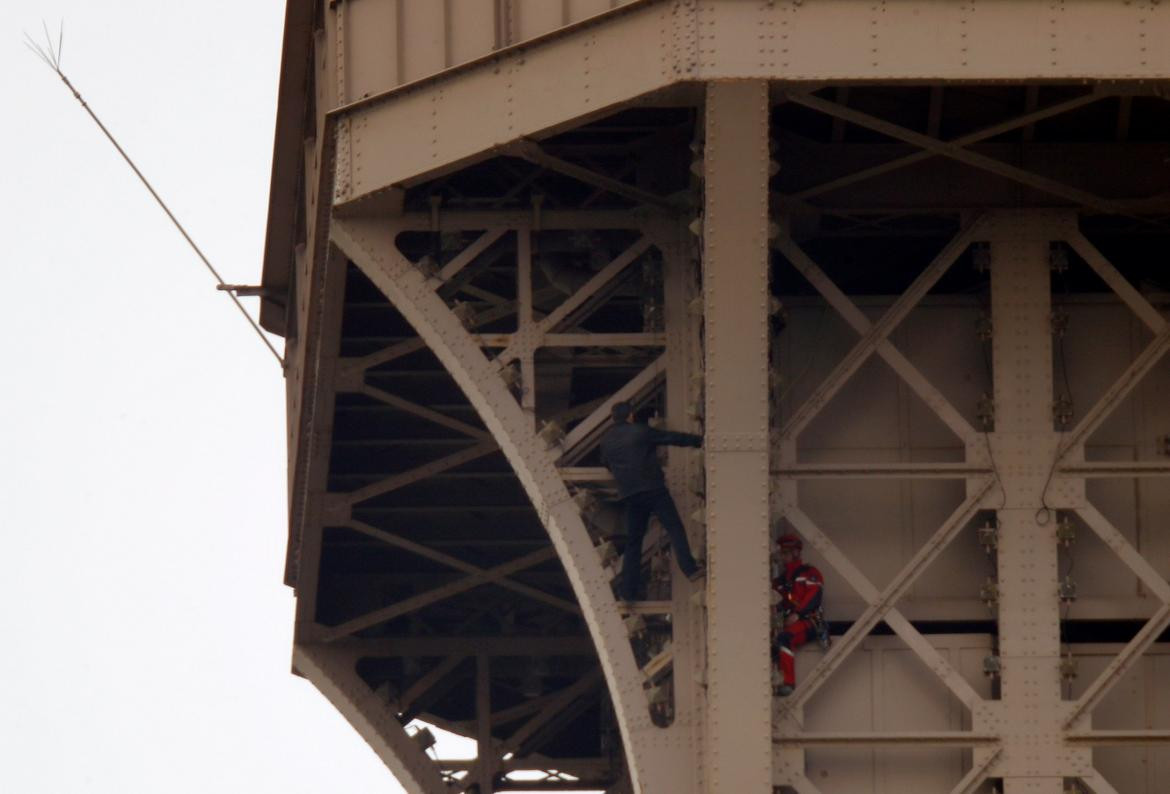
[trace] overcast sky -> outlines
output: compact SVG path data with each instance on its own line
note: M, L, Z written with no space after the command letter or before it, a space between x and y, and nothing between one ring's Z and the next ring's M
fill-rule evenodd
M281 583L286 539L286 473L283 382L277 365L74 99L22 45L22 33L65 19L64 70L158 188L229 282L256 283L260 276L284 0L203 0L185 3L154 0L5 2L0 70L3 252L0 297L0 532L0 792L241 792L400 791L376 756L308 682L289 675L293 597Z

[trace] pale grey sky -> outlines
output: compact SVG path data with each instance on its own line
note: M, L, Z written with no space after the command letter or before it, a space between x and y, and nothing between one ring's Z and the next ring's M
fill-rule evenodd
M0 791L13 794L37 792L400 792L376 756L308 683L289 675L293 597L281 583L286 535L283 383L277 366L120 159L57 79L24 48L21 34L65 19L64 69L158 188L229 282L256 283L260 274L284 0L206 0L184 3L149 0L34 0L6 3L0 59L3 159L0 215L5 246L0 266L0 564Z

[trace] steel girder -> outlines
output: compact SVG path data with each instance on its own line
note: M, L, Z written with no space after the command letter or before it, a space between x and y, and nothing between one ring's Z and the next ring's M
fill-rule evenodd
M383 219L333 219L331 238L389 299L415 329L460 386L511 463L557 549L597 648L624 741L631 777L637 792L678 791L668 770L684 768L680 746L671 745L671 733L653 726L639 672L606 575L577 507L555 465L561 451L538 436L530 416L512 395L496 363L490 362L460 320L436 293L433 282L396 249L397 228Z
M706 424L705 444L708 571L707 598L707 791L765 791L772 781L771 706L771 668L768 646L771 617L769 417L769 328L770 304L768 244L769 110L768 88L763 81L709 82L707 89L704 151L703 279Z
M806 3L735 0L647 0L400 87L386 86L387 90L330 111L326 121L338 130L339 173L336 198L339 204L372 195L496 152L516 141L552 130L572 119L584 118L679 82L739 79L803 81L1008 80L1025 75L1032 80L1157 80L1170 75L1170 52L1151 43L1170 37L1170 9L1164 5L1107 3L1079 0L1055 6L1041 0L983 4L939 3L928 0L896 0L876 5L858 0ZM431 134L394 135L405 128ZM383 144L395 140L393 155ZM484 106L500 109L485 115Z
M975 235L959 235L967 242L989 239L999 253L997 315L994 331L998 346L996 431L987 436L986 456L975 431L962 432L970 462L952 467L858 464L796 464L796 443L800 432L848 377L917 301L924 279L937 278L938 258L878 323L852 323L863 339L777 434L778 491L782 511L871 606L817 667L806 676L798 695L783 704L778 718L777 779L799 791L815 792L815 786L801 775L804 746L929 741L928 736L820 735L801 731L801 709L870 625L892 613L896 619L888 622L971 710L974 731L957 733L952 740L975 748L975 765L953 791L972 792L990 775L1019 780L1030 791L1042 782L1033 776L1045 767L1050 790L1062 790L1061 777L1079 777L1094 791L1113 791L1081 748L1096 744L1156 744L1167 740L1161 731L1088 732L1088 714L1170 623L1170 585L1083 495L1086 476L1161 476L1161 464L1112 464L1084 461L1084 441L1152 369L1166 351L1166 320L1081 234L1071 213L995 213ZM890 607L978 507L995 507L997 492L983 475L993 474L1004 492L999 510L1002 531L1013 534L1002 547L1000 597L1019 602L1000 619L1015 682L1000 701L984 701L963 682ZM1051 507L1076 511L1162 604L1143 627L1076 702L1061 702L1056 668L1039 662L1058 653L1051 646L1058 621L1054 546L1049 529L1034 522L1035 503L1043 502L1046 491ZM1156 336L1073 430L1062 434L1050 430L1051 354L1047 352L1048 320L1048 244L1067 240ZM969 498L880 594L798 505L794 481L808 477L843 479L894 474L906 477L966 476ZM852 307L794 242L782 235L776 244L844 316ZM1024 739L1040 746L1023 756L1018 749ZM1043 725L1020 722L1039 713L1046 714ZM1045 620L1034 616L1038 603L1045 605ZM1038 693L1049 693L1045 704L1035 703ZM1000 467L1010 465L1006 480L1000 480ZM985 734L995 737L991 744L977 740ZM1047 488L1044 481L1050 470L1055 480Z
M352 725L386 765L409 794L446 794L448 790L433 762L406 732L390 705L383 699L378 697L358 675L354 667L360 653L350 649L317 645L298 645L294 650L293 665L295 670L306 677Z
M564 108L566 105L548 103L557 107L551 113L561 115L552 121L539 116L541 110L533 109L530 114L528 106L520 114L509 122L512 126L507 132L511 137L502 137L488 129L483 140L472 140L471 142L450 139L443 134L442 130L460 129L460 131L468 130L467 124L462 127L455 127L467 107L473 106L458 96L472 96L459 94L460 88L448 85L445 89L443 83L446 77L418 85L382 98L376 98L367 105L356 106L331 115L330 123L338 125L336 129L343 146L337 151L343 168L342 178L339 180L340 191L335 197L338 201L344 202L372 194L372 193L387 186L409 182L424 173L434 173L437 169L450 167L456 161L467 162L467 158L473 158L487 153L496 142L518 138L525 135L553 127L571 116ZM730 69L729 73L742 68L743 70L764 69L765 66L756 66L746 62L751 61L750 53L743 53L742 56L731 60L736 62L731 68L719 61L724 56L728 41L734 41L736 25L746 25L749 12L757 27L752 27L753 34L757 28L765 31L765 38L771 32L769 41L763 47L774 47L768 51L773 57L771 63L774 69L776 59L774 45L770 43L776 40L777 21L780 18L771 16L766 18L761 14L773 14L748 3L687 3L688 4L646 3L646 8L634 8L627 14L624 11L623 21L637 20L637 14L648 13L652 7L657 7L660 12L670 5L673 14L680 18L671 21L670 35L675 39L683 41L688 48L692 43L697 43L701 33L708 33L711 42L704 53L701 48L696 48L702 54L696 59L702 62L691 67L690 77L685 79L702 79L704 76L713 76L719 73L719 69ZM421 119L423 112L420 107L425 108L424 98L431 103L431 107L426 111L435 116L437 113L442 122L436 126L434 140L424 141L422 135L417 142L411 142L413 146L416 143L423 151L417 162L424 162L429 170L404 172L395 176L382 174L371 177L369 172L370 160L368 158L373 153L379 125L387 123L388 114L399 120L396 123L412 124L410 113L414 112ZM546 80L546 91L550 90L546 76L539 73L543 70L540 68L532 68L521 50L503 53L495 59L493 66L497 70L489 77L487 64L470 66L465 73L470 78L467 82L483 80L488 82L477 83L481 89L495 79L495 87L484 94L487 96L503 96L506 102L508 98L518 96L520 91L540 90L541 80ZM563 40L560 36L550 37L548 42L533 46L537 48L547 45L559 47L555 53L551 51L543 55L549 56L546 65L556 58L562 63L574 63L571 57L566 58L568 48L561 49L560 44L572 39L574 47L582 48L595 47L585 59L594 58L592 74L587 67L584 74L589 75L590 80L596 79L598 86L608 82L623 91L632 91L627 82L622 80L603 80L605 69L597 71L601 64L609 64L606 42L598 40L597 35L601 29L596 26L566 32ZM1107 414L1108 408L1119 402L1150 368L1153 367L1167 347L1167 339L1163 329L1154 329L1160 332L1140 362L1137 362L1117 388L1106 395L1096 413L1097 424ZM977 14L973 5L971 8L962 12L971 16L962 19L961 24L972 25L967 31L974 34L974 42L983 42L985 51L994 49L990 45L998 18L993 20L990 17L995 16L995 12L985 13L983 8ZM611 89L586 85L584 107L578 107L572 115L581 116L599 110L603 107L612 107L616 103L626 100L605 93ZM955 790L968 791L993 769L998 758L993 754L985 756ZM1076 16L1079 9L1071 9L1074 12L1051 23L1056 32L1054 35L1059 38L1072 34L1069 31L1079 31L1078 26L1084 22L1078 19L1070 20L1069 16ZM970 71L960 71L954 79L965 79L964 75L980 77L979 68L986 68L990 60L985 52L969 56L965 54L962 57L982 66L973 66ZM964 421L961 423L955 419L959 414L952 408L949 413L951 421L948 423L968 443L979 436ZM1157 314L1156 309L1153 316L1133 300L1132 296L1124 293L1124 288L1119 288L1114 282L1108 282L1117 289L1123 300L1132 306L1138 305L1137 312L1149 326ZM466 340L460 339L458 345L448 339L446 342L453 355L459 356L475 348L481 340L471 339L471 347L464 344ZM1133 32L1136 23L1127 15L1121 23L1110 29L1114 35L1127 35ZM960 472L958 474L970 481L982 480L988 470L979 468L979 460L972 462L972 471ZM452 224L464 223L463 228L482 229L484 225L468 225L483 222L479 220L463 220L453 217L450 213L444 213L444 223ZM1068 473L1078 475L1072 468L1078 464L1076 460L1077 445L1070 443L1066 449L1069 459L1064 467ZM1040 3L1021 3L1015 12L1022 15L1041 14ZM797 776L792 779L792 784L798 791L814 791L815 787L808 781ZM408 156L395 155L396 162L389 165L378 163L372 171L377 172L380 167L398 168L398 164L411 162L412 158ZM1084 423L1078 434L1081 442L1091 433L1096 424ZM341 234L345 234L344 226L347 224L358 226L365 224L368 226L368 221L343 221L342 219L334 222L341 227ZM922 6L922 3L895 3L890 5L899 13L912 6ZM787 41L787 37L796 30L787 24L779 26L785 32L780 33L781 41ZM1123 656L1131 661L1139 655L1144 646L1140 645ZM1052 77L1070 76L1061 72L1062 67L1053 62ZM418 228L429 228L430 219L414 219ZM530 438L517 431L516 439L521 447ZM949 155L951 150L944 151L932 143L926 146L928 151L939 149L937 153ZM586 30L592 30L592 38L571 39ZM412 343L404 346L417 349L430 340L424 334L422 343ZM401 262L392 262L390 268L397 276L399 274L399 267L405 265ZM946 401L934 400L941 413L947 411ZM795 6L787 7L786 3L783 13L800 14ZM929 385L925 378L918 378L917 382L924 391ZM396 108L399 105L407 107L407 111L401 113L397 109L388 113L385 108ZM1161 24L1164 15L1154 14L1153 25ZM859 332L875 334L875 339L881 333L872 329L867 332L855 325ZM1144 642L1153 630L1149 626L1140 639ZM1095 197L1076 196L1084 200L1088 206L1093 206L1093 202L1088 200ZM1125 76L1140 76L1140 70L1131 70ZM501 74L510 82L505 86L497 78ZM526 151L530 158L542 156L538 152ZM326 132L324 137L331 141L333 132L332 128ZM369 187L369 192L359 193L359 185ZM523 228L525 220L518 221L513 228ZM328 169L323 169L322 184L325 184ZM621 59L616 60L614 68L623 68ZM617 18L600 24L619 24ZM813 25L806 15L801 24ZM385 108L376 114L373 112L384 102ZM436 332L441 337L446 333L442 327ZM744 16L732 18L724 15L732 13ZM532 58L533 63L541 63L535 53ZM480 134L479 128L467 137L473 137ZM963 53L968 52L969 44L964 42ZM792 465L794 473L797 465L794 461L783 465ZM627 750L631 750L628 730L627 735ZM1094 68L1109 69L1096 62ZM555 167L555 163L550 163L544 158L546 166ZM635 759L632 753L628 753L632 765ZM452 80L457 79L463 83L462 77L451 76ZM842 10L847 5L857 4L839 3ZM1117 11L1110 11L1118 14L1128 13L1118 9ZM640 92L643 93L653 89L654 85ZM621 639L624 643L624 632L619 632ZM637 95L636 93L626 95L626 99ZM945 13L936 9L929 13ZM1087 779L1097 779L1094 775L1087 776ZM851 28L841 28L848 34ZM531 422L529 420L527 430L531 431ZM545 465L542 463L534 468L540 469ZM965 60L962 65L964 68L969 67ZM951 16L960 12L948 11ZM1130 53L1126 57L1140 57ZM1161 619L1161 611L1154 619ZM888 68L883 64L877 70ZM384 272L387 264L380 265ZM1167 70L1160 66L1163 75ZM799 72L787 72L785 74L798 74ZM762 60L768 60L767 56L761 56ZM497 89L504 93L492 93ZM493 428L493 436L499 437ZM542 518L545 517L545 510L542 509ZM531 128L530 132L524 132L524 129ZM626 214L626 222L629 222L629 215ZM584 221L583 225L589 225L589 221ZM409 289L412 285L408 284L404 289ZM824 6L817 13L825 11ZM929 75L937 77L934 71ZM864 119L853 119L854 121L864 121ZM579 583L574 580L575 589ZM902 56L894 56L893 61ZM403 142L401 137L395 141ZM733 12L727 10L736 7ZM606 670L612 681L612 675ZM784 57L789 57L785 50ZM425 477L425 472L418 473ZM1144 61L1142 67L1148 66ZM638 705L636 698L633 704ZM1141 23L1145 26L1149 21ZM638 57L646 57L644 53ZM597 104L589 104L596 100ZM838 23L845 20L837 19ZM539 102L530 104L541 105ZM709 28L704 28L704 25L709 25ZM979 46L973 48L979 51ZM813 270L807 270L815 275ZM1091 709L1091 704L1085 711ZM868 21L872 26L873 20ZM1098 785L1106 786L1103 782ZM367 393L371 392L363 387ZM1077 436L1070 436L1070 440ZM1115 676L1109 680L1116 680ZM792 22L795 17L787 22ZM310 251L314 248L311 244ZM367 367L371 362L366 362ZM360 181L366 179L366 183ZM400 228L408 228L404 225Z

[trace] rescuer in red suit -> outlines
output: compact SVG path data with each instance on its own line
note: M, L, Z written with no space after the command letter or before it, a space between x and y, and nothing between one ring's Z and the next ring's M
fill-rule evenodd
M783 682L776 690L776 694L783 697L791 694L795 687L795 662L794 651L811 639L827 636L821 611L823 595L823 577L818 569L801 561L802 540L794 534L784 534L778 540L782 569L780 577L773 580L773 588L779 593L780 599L777 608L780 619L780 628L773 651Z

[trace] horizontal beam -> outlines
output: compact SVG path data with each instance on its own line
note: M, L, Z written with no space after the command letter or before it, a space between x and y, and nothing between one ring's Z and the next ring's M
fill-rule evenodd
M1058 474L1063 477L1079 478L1128 478L1161 477L1170 476L1170 461L1165 462L1155 461L1134 461L1132 462L1096 462L1065 465L1058 470Z
M493 575L490 571L396 534L378 528L360 521L350 520L344 524L349 528L387 544L407 551L474 576L486 576L494 584L574 614L579 614L579 610L575 603L559 598L535 588L512 580L506 577Z
M393 638L350 639L333 643L336 647L358 650L364 656L381 658L404 657L444 657L458 654L469 655L479 652L492 656L593 656L595 652L591 638L586 635L563 636L527 635L468 635L455 636L421 635Z
M1170 54L1160 47L1137 47L1137 42L1170 40L1170 10L1164 5L1074 2L1063 5L1058 24L1039 24L1051 16L1047 0L983 4L976 9L930 0L900 0L879 4L853 0L802 4L701 1L683 5L662 0L641 0L597 18L478 59L411 84L393 87L328 113L329 126L345 117L349 156L362 163L342 201L350 201L495 155L504 144L553 132L571 119L590 118L679 82L739 79L804 81L1075 80L1162 80L1170 71ZM784 52L764 55L742 43L757 40L761 30L784 30ZM402 135L400 130L434 130L434 134ZM483 107L509 108L507 113L483 113ZM694 55L702 34L702 58ZM516 101L516 97L539 97L540 101Z
M794 464L773 469L772 473L780 477L792 479L962 479L976 477L985 477L993 474L992 469L964 463L884 463L864 464L845 463L841 464Z
M522 231L526 230L563 231L584 230L641 230L672 219L671 214L643 209L633 210L596 210L586 209L564 210L542 209L538 221L531 210L479 210L441 209L436 220L429 213L407 212L394 219L395 228L401 231L438 232L462 232L501 229Z
M398 602L351 619L328 629L324 640L330 642L366 628L372 627L418 610L490 582L499 583L509 575L557 557L556 550L550 546L494 567L467 576L433 589L404 599Z
M1123 746L1164 745L1170 742L1170 730L1140 729L1136 730L1093 730L1066 734L1065 740L1072 744L1082 744L1096 747L1105 746Z
M781 734L773 737L774 744L805 747L838 746L857 746L874 747L897 746L925 746L970 747L995 744L1000 741L1000 737L994 734L975 733L968 731L927 731L923 732L891 732L887 733L865 732L804 733L787 735Z
M542 347L664 347L666 343L665 334L659 333L553 333L544 335L537 346ZM497 334L477 334L473 336L481 346L492 348L506 348L513 342L515 334L507 333Z

